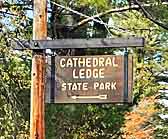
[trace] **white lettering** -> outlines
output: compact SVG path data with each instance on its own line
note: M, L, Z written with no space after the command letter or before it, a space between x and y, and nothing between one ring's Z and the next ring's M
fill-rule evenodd
M105 66L107 67L108 66L112 66L112 61L110 57L107 57L106 61L105 62Z
M67 63L66 67L73 67L73 63L71 58L70 57L67 61Z
M74 63L73 67L76 67L77 66L77 62L78 58L73 58Z
M78 89L77 86L77 84L75 82L72 86L72 90L74 91Z
M105 90L110 90L111 83L110 82L106 82L105 86Z
M104 67L104 58L102 57L103 58L99 58L99 67Z
M78 61L78 66L81 67L85 67L85 58L79 58Z
M98 82L94 82L94 90L96 90L99 85L99 83Z
M62 88L61 89L62 91L66 91L66 83L62 83Z
M95 57L81 57L65 58L61 58L59 62L60 62L60 66L61 68L70 67L75 67L73 68L80 67L78 68L82 67L86 67L89 68L94 67L92 68L97 67L107 67L109 66L118 67L118 66L117 62L116 57L112 57L108 56L110 57L99 57L101 58Z
M116 60L114 56L113 59L113 67L118 67L118 63L117 65Z
M72 84L73 83L67 83L68 87L68 90L71 90Z
M104 83L100 83L99 90L104 90Z
M86 69L80 69L79 72L79 78L81 79L85 78L85 72L84 74L85 70Z
M60 60L60 67L63 68L66 66L65 61L64 57L63 59L62 57ZM64 62L64 63L63 64L63 62Z
M79 78L76 74L76 69L73 69L73 77L74 79L78 79Z
M93 62L92 60L93 64L92 66L94 67L98 66L98 59L97 58L93 58Z
M98 78L98 69L93 69L93 78Z
M91 78L92 74L92 73L91 69L87 69L86 72L86 78L88 78L86 79Z
M104 78L104 68L100 69L99 70L99 78Z
M88 89L88 83L83 83L83 88L81 88L85 91L89 90Z
M86 67L91 67L91 58L86 58Z
M111 85L111 90L116 90L116 82L112 82Z
M94 90L116 90L116 82L108 82L102 83L104 82L98 83L100 82L94 82L94 85L93 86Z
M72 77L75 79L82 79L86 78L86 79L94 77L92 78L104 78L104 70L106 69L102 68L100 69L82 69L76 70L78 69L73 69L72 73Z
M81 90L82 83L77 83L78 87L78 90Z

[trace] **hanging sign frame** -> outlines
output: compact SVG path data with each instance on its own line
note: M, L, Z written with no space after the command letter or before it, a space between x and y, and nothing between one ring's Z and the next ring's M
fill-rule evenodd
M120 56L110 55L88 56L51 56L48 61L49 61L47 68L46 81L46 98L45 96L46 103L132 103L133 73L133 57L128 55L128 48L144 48L144 38L138 37L128 37L126 38L117 38L83 39L68 39L48 40L44 40L22 41L21 43L22 45L19 44L15 45L17 50L28 49L37 50L35 51L49 49L53 50L62 49L76 49L109 48L113 48L117 49L122 48L124 49L124 55ZM84 62L86 65L78 64ZM95 61L99 61L96 66Z

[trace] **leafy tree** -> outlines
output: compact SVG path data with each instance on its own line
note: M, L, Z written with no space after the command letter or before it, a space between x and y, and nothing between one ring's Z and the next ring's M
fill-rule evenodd
M18 6L13 5L10 7L8 7L8 3L2 3L6 10L1 12L0 17L1 18L0 25L0 80L0 138L3 139L25 139L29 138L29 111L30 97L30 69L31 61L30 52L19 52L13 50L11 42L14 41L19 42L19 39L28 38L29 34L29 30L27 30L29 27L24 11Z
M128 49L134 56L134 76L135 81L134 90L134 96L133 107L125 105L115 105L105 104L93 105L89 104L81 105L62 105L46 104L46 138L52 139L52 138L93 139L102 139L131 137L138 138L166 138L167 130L167 126L164 121L159 118L156 114L159 110L167 114L167 110L160 105L158 110L155 104L159 89L165 87L156 83L159 81L167 81L167 77L160 76L167 70L168 66L167 61L168 57L167 42L167 5L166 1L154 0L122 0L115 0L111 1L99 0L80 0L74 1L64 0L58 0L55 2L51 0L48 11L51 15L48 24L48 36L53 39L68 38L85 38L108 37L141 36L147 41L143 50L133 49ZM32 17L29 15L33 5L32 1L27 1L22 0L18 1L7 1L0 6L3 10L0 11L0 32L0 53L0 79L0 129L0 138L28 138L29 133L28 124L29 116L30 84L31 57L29 51L21 52L13 51L11 42L15 41L19 44L21 39L31 39L32 33ZM105 54L103 53L113 54L116 52L124 53L121 50L102 49L104 50L88 50L84 53L82 49L75 53L82 54L88 53L95 54ZM59 54L67 54L67 51L61 50ZM64 8L57 5L59 4L64 5ZM86 16L95 17L94 20ZM148 130L148 126L152 127L152 130ZM130 127L136 126L135 130ZM66 8L70 7L71 11ZM86 14L81 16L80 13ZM70 53L74 54L74 50ZM71 12L75 10L76 12Z

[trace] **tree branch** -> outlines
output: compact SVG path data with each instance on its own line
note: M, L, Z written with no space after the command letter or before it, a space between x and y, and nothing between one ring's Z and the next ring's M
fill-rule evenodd
M107 10L107 11L100 13L97 14L88 18L84 19L75 25L71 31L75 31L78 27L82 26L90 21L91 21L96 18L99 18L108 14L119 12L124 12L130 10L137 10L140 8L136 5L135 5L131 7L128 6L121 8Z
M17 14L9 13L10 12L2 11L0 9L0 14L12 16L19 16Z
M71 31L75 31L77 29L81 26L82 26L92 20L96 18L104 16L108 14L119 12L123 12L131 10L138 10L143 8L144 10L144 7L149 7L152 5L150 4L144 4L142 7L140 4L140 7L137 3L137 5L132 5L131 7L129 6L123 7L121 8L111 9L101 13L99 13L88 18L86 18L81 21L74 26L72 30L71 28ZM166 27L160 23L159 23L153 19L151 17L150 20L156 24L157 24L162 27L166 29L168 28L168 27ZM168 3L166 2L161 3L164 5L168 5ZM149 18L148 16L145 18Z
M155 19L153 19L149 13L145 10L144 6L142 6L140 2L136 0L134 0L139 7L142 11L146 18L147 18L154 23L163 28L167 30L168 30L168 26L167 26L164 24L160 22Z
M167 82L168 84L168 77L166 76L155 76L156 80L156 82Z

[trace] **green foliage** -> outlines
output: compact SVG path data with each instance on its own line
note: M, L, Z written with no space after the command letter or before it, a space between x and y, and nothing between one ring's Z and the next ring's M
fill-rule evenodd
M13 50L10 42L12 41L30 37L31 32L28 28L30 26L26 23L27 21L22 9L16 6L9 7L9 12L16 15L14 17L9 15L4 16L1 13L0 18L2 19L0 22L1 27L0 30L0 139L29 139L29 127L30 95L30 73L31 61L30 52L26 51L24 52L20 52Z
M167 46L168 42L167 31L162 29L147 19L138 11L130 11L118 13L114 13L97 19L107 23L111 17L113 24L111 28L94 22L80 26L75 31L71 31L71 28L85 18L59 8L57 8L52 10L49 26L49 37L54 38L76 38L117 37L124 37L130 35L144 37L146 42L144 50L132 49L128 49L134 56L134 89L133 94L134 98L133 105L138 107L135 108L140 108L146 98L157 95L159 89L163 87L156 82L166 80L159 76L164 71L168 71L168 50ZM16 5L12 5L6 10L15 15L9 16L0 15L0 23L1 27L0 38L0 138L2 139L11 138L24 139L28 138L29 134L30 91L31 54L29 51L23 52L14 51L11 47L10 41L13 39L31 39L32 33L32 20L27 17L23 7ZM123 127L127 127L125 119L125 113L129 111L132 113L132 107L127 105L95 104L60 105L50 104L46 104L46 138L49 139L61 138L66 139L115 139L122 138L123 131ZM128 4L128 0L114 0L110 1L104 0L79 0L71 2L68 0L59 0L57 2L87 15L91 16L111 8L116 8L124 6ZM133 119L136 119L139 125L144 125L144 123L137 120L138 118L142 118L146 123L151 122L155 123L155 138L158 139L167 138L168 127L163 120L156 116L150 115L147 117L151 120L142 117L145 115L144 110L139 109L138 116L134 116ZM166 23L168 19L167 12L167 7L155 0L139 0L140 2L144 3L153 4L149 7L145 7L148 12L156 19L162 23ZM88 50L90 54L105 54L123 53L123 50L115 50L105 49L97 50ZM154 110L154 105L152 102L152 106L144 105L145 110ZM160 113L167 113L167 110L159 105ZM59 14L55 14L55 10L59 12ZM131 122L131 125L135 125L136 123ZM136 133L131 131L131 135ZM61 51L65 54L67 51ZM143 116L140 115L144 112Z
M156 116L154 122L155 126L156 124L155 134L154 132L154 137L157 139L167 139L168 137L168 133L167 135L168 130L167 119L163 119L159 116ZM162 115L168 114L168 112L167 108L163 107L162 105L158 105L159 113L160 114L164 114Z
M167 52L167 35L166 31L161 29L157 26L152 23L148 20L145 19L142 15L137 12L130 12L121 15L117 15L113 17L117 22L118 24L122 25L122 27L126 28L132 33L130 34L134 34L137 36L142 36L144 37L146 42L144 50L143 50L140 55L138 50L134 50L135 66L135 70L134 68L135 73L134 80L135 78L134 91L134 102L136 102L140 101L144 98L151 96L158 95L158 90L162 88L167 88L162 85L160 85L156 82L160 81L164 81L167 82L167 80L160 76L163 72L168 70L167 63L168 59ZM164 138L166 139L167 137L168 128L167 124L164 123L167 121L162 119L158 116L153 116L152 121L154 129L153 138L160 139ZM167 109L163 107L165 106L160 105L158 109L158 113L163 114L167 114ZM160 8L161 11L165 8ZM162 96L158 98L162 99ZM140 105L138 104L137 108Z
M114 29L106 28L102 25L95 23L87 29L92 33L92 37L107 37L107 35L115 37L118 36L126 36L130 35L144 37L145 39L145 48L142 50L135 49L129 51L132 52L133 50L134 60L134 90L133 94L134 98L133 104L137 104L137 108L142 100L148 97L154 96L158 94L158 90L163 87L157 83L157 75L167 70L167 51L165 47L165 43L167 38L166 33L161 29L143 16L140 12L136 11L128 11L128 12L112 14L111 18L112 18L114 26L124 28L125 32L120 32ZM57 138L62 137L62 138L79 139L90 139L120 138L122 135L121 126L125 127L124 122L124 116L125 112L129 110L128 106L123 107L123 106L120 107L112 105L67 105L63 106L59 105L47 105L47 112L46 116L47 122L47 137L51 138L56 136ZM114 50L89 50L90 54L115 53ZM112 5L119 7L124 5L128 2L122 3L118 1L113 1ZM90 3L91 7L91 1L81 1L79 7L82 5L86 6ZM147 110L151 110L155 111L155 105L153 102L150 107L145 106ZM153 115L149 115L148 117L150 120L144 122L155 122ZM107 23L109 16L105 16L103 21ZM96 14L96 8L95 4L92 12ZM157 133L162 132L163 137L166 132L163 133L160 129ZM157 128L152 124L152 131L154 131L153 128ZM143 122L139 121L139 125L143 125ZM130 132L135 135L137 132ZM140 115L142 111L140 108ZM132 125L137 123L132 123ZM104 9L99 10L103 11ZM109 30L111 33L110 35ZM140 131L139 134L140 137Z
M25 57L29 57L29 55L25 53L20 53L18 54L11 49L5 46L5 42L3 36L0 36L2 38L0 44L1 44L0 51L0 79L1 77L0 84L0 132L0 138L2 139L6 139L6 138L10 139L14 138L21 139L27 139L29 135L29 121L28 123L29 117L29 106L30 100L29 102L30 96L30 61Z
M106 0L79 0L77 1L78 5L86 5L91 7L95 7L99 9L102 8L107 9L108 8L110 3Z
M60 138L58 137L74 139L75 138L79 139L102 138L107 139L111 137L114 138L118 138L120 134L120 128L124 120L123 118L125 110L126 111L128 107L129 106L122 106L124 105L116 106L108 104L93 105L89 104L77 104L75 105L49 105L47 106L46 115L46 119L49 119L46 121L47 125L47 137L52 139L52 137L55 138L53 137Z
M0 110L0 126L0 132L1 130L0 137L2 139L11 139L15 138L20 139L28 139L29 137L29 125L28 121L25 121L21 115L21 113L17 110L16 106L12 106L15 104L10 105L8 101L7 103L6 97L5 99L1 94L0 101L1 101Z

